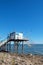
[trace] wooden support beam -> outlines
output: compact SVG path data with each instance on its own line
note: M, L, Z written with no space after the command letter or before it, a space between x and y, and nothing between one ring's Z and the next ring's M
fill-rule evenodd
M9 44L9 50L11 53L11 41Z
M23 53L23 40L22 42L22 55Z

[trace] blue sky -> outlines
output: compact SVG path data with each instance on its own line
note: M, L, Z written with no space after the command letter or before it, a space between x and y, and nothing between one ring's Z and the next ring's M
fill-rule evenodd
M43 43L43 0L0 0L0 40L6 37L8 33L12 32L13 31L19 32L23 32L25 36L29 38L31 40L36 43L40 43L38 42Z

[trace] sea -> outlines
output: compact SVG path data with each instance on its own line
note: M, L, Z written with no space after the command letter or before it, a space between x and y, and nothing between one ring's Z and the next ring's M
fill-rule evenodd
M23 53L24 54L36 54L43 55L43 44L33 44L27 45L29 44L23 44L23 51L22 48L22 44L19 44L18 46L18 50L16 49L15 48L14 44L11 44L6 46L6 50L8 50L8 51L13 53L18 52L19 54Z
M43 55L43 44L33 44L29 45L27 44L23 44L23 51L22 49L22 44L19 44L18 46L18 53L21 54L23 52L25 54L36 54ZM15 50L14 45L15 44L11 44L10 47L10 51L8 48L9 51L13 53L16 52L17 52L17 50Z

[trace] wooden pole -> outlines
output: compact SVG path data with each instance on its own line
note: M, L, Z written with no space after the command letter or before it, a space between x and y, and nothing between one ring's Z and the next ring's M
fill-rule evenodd
M9 50L11 53L11 41L9 44Z
M7 45L7 53L8 51L8 43Z
M17 42L17 54L18 52L18 45L19 47L18 43L20 42Z
M22 43L22 55L23 53L23 41Z

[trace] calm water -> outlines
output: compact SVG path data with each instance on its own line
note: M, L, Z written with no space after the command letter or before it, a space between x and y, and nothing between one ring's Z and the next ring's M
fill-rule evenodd
M33 54L39 54L43 55L43 44L32 44L30 47L26 44L24 44L24 46L23 53L26 54L32 53ZM22 53L22 45L20 44L18 49L18 53ZM15 52L14 48L14 44L11 44L11 49L10 50L11 52Z
M32 53L32 54L40 54L43 55L43 44L31 44L31 46L30 47L27 44L24 44L23 52L24 54L29 54L29 53ZM13 52L13 53L16 52L14 48L14 44L10 44L10 45L8 45L8 51ZM19 47L18 47L18 53L22 53L22 44L19 44ZM7 46L6 46L7 49ZM10 47L9 47L10 46Z

